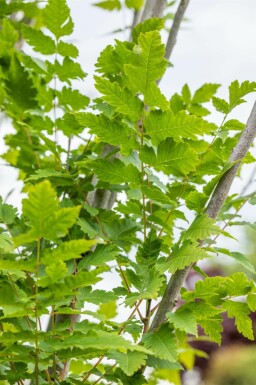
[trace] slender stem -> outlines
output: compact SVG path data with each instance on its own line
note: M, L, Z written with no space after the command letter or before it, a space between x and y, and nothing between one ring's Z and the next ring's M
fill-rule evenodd
M40 238L38 238L37 243L37 258L36 262L35 291L35 326L35 375L35 385L39 385L39 355L38 336L38 287L39 270L40 262L40 247L41 245Z
M175 14L172 26L169 33L168 39L166 45L166 53L165 57L168 59L170 58L177 40L177 37L180 27L182 21L186 10L189 3L189 0L181 0L178 8L176 13Z

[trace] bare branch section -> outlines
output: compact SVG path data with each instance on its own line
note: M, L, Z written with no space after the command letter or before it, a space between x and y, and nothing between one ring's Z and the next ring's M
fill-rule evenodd
M171 55L177 40L177 37L180 27L182 21L186 10L189 3L189 0L181 0L179 6L175 15L171 29L168 38L166 46L166 53L165 58L169 59Z
M163 14L167 4L167 0L147 0L141 17L141 22L153 17L163 17Z
M222 177L218 183L213 193L205 212L210 217L214 219L217 217L223 204L227 198L231 186L233 182L240 164L247 153L256 136L256 102L255 102L246 126L242 134L229 159L229 162L235 163ZM150 331L158 328L166 319L166 313L171 311L175 306L178 296L185 280L192 266L192 265L181 270L176 271L171 277L159 307L154 318L150 328Z

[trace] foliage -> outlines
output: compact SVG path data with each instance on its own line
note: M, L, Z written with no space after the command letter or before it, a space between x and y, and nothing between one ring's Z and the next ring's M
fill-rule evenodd
M78 50L68 39L74 26L66 0L49 0L44 7L23 1L0 2L1 27L0 34L0 109L12 122L14 131L5 137L7 149L1 158L19 171L19 177L24 183L23 191L27 194L20 211L0 200L0 296L1 300L0 319L1 341L0 364L0 378L3 384L22 384L30 378L34 384L87 384L105 380L110 384L147 384L144 367L152 368L152 378L164 378L177 381L180 370L189 366L186 354L192 359L196 353L187 343L187 335L197 336L197 325L202 326L206 335L216 343L221 344L222 314L235 319L239 332L253 340L250 312L256 309L256 284L243 273L235 273L229 277L205 277L197 282L193 291L182 290L183 305L175 312L168 312L166 321L156 330L150 330L150 320L156 309L151 303L161 298L170 274L222 251L234 258L251 272L252 267L244 256L214 247L219 235L230 236L223 229L229 220L233 224L240 208L247 202L255 205L254 194L243 197L233 196L228 198L216 222L205 214L206 205L218 181L230 166L228 159L244 127L242 123L229 117L230 112L243 102L246 95L256 90L256 82L235 82L230 85L228 102L215 96L219 85L206 83L193 94L187 85L169 100L163 95L157 83L165 72L168 64L160 32L164 25L163 19L151 19L134 27L131 42L116 41L101 52L96 67L95 86L101 95L93 101L74 87L73 80L83 80L87 75L77 61ZM89 197L94 190L120 194L113 209L92 205ZM210 101L223 116L223 123L218 127L205 117L210 114L207 105ZM107 10L120 9L120 0L95 2L97 6ZM143 1L127 0L124 5L137 11L142 7ZM17 46L22 38L34 50L31 56ZM41 317L47 315L51 322L49 331L41 328ZM112 277L113 290L105 290L106 275ZM10 15L21 9L25 16L18 21ZM80 138L80 143L74 150L70 145L73 138ZM58 140L59 133L68 140L68 147ZM34 20L33 26L26 23L29 18ZM130 312L125 319L124 308ZM194 217L189 224L188 217Z

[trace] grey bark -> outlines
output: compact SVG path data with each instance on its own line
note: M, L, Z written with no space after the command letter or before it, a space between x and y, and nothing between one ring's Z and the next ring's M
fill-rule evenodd
M167 4L167 0L146 0L146 1L141 18L141 22L142 22L150 18L156 17L160 18L163 17L163 14Z
M229 191L241 162L247 153L255 138L256 134L256 102L255 102L245 128L238 142L229 158L229 162L235 163L222 177L215 188L205 212L208 216L214 219L217 217L228 195ZM181 270L176 271L171 277L158 309L151 325L150 331L157 329L166 319L166 313L172 311L175 305L181 289L188 274L193 265L191 265Z
M189 0L181 0L178 8L174 18L172 26L169 33L168 39L166 45L166 53L165 58L169 59L171 55L177 40L177 37L180 27L182 21L186 10L189 3Z

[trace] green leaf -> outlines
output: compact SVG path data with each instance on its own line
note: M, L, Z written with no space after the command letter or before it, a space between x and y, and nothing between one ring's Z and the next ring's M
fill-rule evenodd
M127 145L131 131L126 125L121 125L121 124L109 119L102 114L98 116L94 114L90 113L84 113L76 113L75 116L80 125L90 128L90 132L97 135L102 141L116 146L121 145Z
M212 235L217 235L222 233L221 229L217 226L215 225L215 221L207 215L206 214L202 214L197 216L188 229L182 233L181 238L182 240L186 239L190 239L192 241L204 240L205 239Z
M97 176L103 181L108 182L114 184L131 183L136 185L140 185L140 174L137 168L131 164L126 166L122 161L118 159L114 159L112 162L104 160L99 159L93 163L92 166Z
M24 37L27 41L29 45L33 47L34 51L39 52L45 55L50 55L54 54L56 49L54 40L49 36L45 35L41 30L37 30L24 24L22 26L22 32Z
M101 279L98 274L101 274L107 270L106 268L98 268L100 269L96 269L89 272L88 271L84 272L84 271L79 272L75 275L68 275L68 276L64 278L64 282L62 283L58 283L53 285L53 292L54 296L59 296L61 297L65 295L72 295L74 289L82 288L83 287L90 286L100 281ZM41 282L41 286L43 286L42 284Z
M136 255L136 260L139 265L145 264L150 267L154 266L161 250L161 241L158 236L157 238L156 232L153 228L147 236L146 240L143 242L142 246L139 246L138 251Z
M247 303L251 311L254 312L256 311L256 293L249 293L247 297Z
M249 281L249 280L245 274L241 272L236 272L229 277L227 278L226 283L227 294L231 297L244 295L251 291L253 283Z
M160 202L161 204L165 204L173 206L176 206L176 204L173 200L172 202L169 197L158 188L156 186L152 186L148 187L149 186L143 186L141 189L142 193L148 198L153 201Z
M80 269L84 269L90 266L103 266L108 262L115 260L117 256L118 256L120 252L118 248L114 245L111 244L107 245L98 244L96 248L93 252L89 254L84 256L82 260L79 263L79 267ZM95 241L91 241L89 242L94 242L95 244Z
M187 196L185 201L187 206L190 210L194 210L198 213L202 212L208 199L208 197L203 193L201 193L195 190L196 191L191 191Z
M154 268L148 269L146 271L143 265L136 269L136 273L131 270L126 270L126 277L140 293L130 293L126 298L126 304L129 306L133 305L135 301L142 299L156 299L165 278Z
M187 104L190 104L191 100L191 92L188 85L186 84L185 84L182 89L182 97L183 101Z
M54 260L55 262L62 261L67 261L73 259L77 259L82 258L82 254L86 252L91 249L92 246L95 245L96 241L94 240L88 240L80 239L78 240L72 240L68 242L65 242L60 245L56 248L52 250L46 250L43 254L42 258L41 259L42 263L47 264L52 263Z
M245 102L242 98L246 95L252 92L256 92L256 82L253 82L245 81L240 84L237 80L233 82L232 82L230 86L229 87L229 104L230 110L231 110L240 104Z
M177 310L177 311L173 313L169 312L166 315L166 316L168 320L175 328L188 334L191 334L196 336L198 335L196 318L194 316L193 312L188 309L183 309L182 307Z
M1 233L0 236L0 250L1 250L7 253L13 250L13 246L11 238L7 233Z
M222 299L227 296L227 291L225 286L226 278L222 277L214 276L216 277L209 277L203 280L199 280L196 284L193 292L185 292L182 294L182 298L188 301L194 300L198 298L202 299L206 302L210 304L218 304L222 303ZM207 307L205 303L206 309L207 312ZM215 313L209 315L215 315Z
M18 108L22 110L22 112L32 108L37 107L36 96L36 90L34 87L32 80L29 75L29 74L20 63L16 56L12 56L9 71L9 76L6 84L7 92L14 104L16 104Z
M45 25L54 35L58 39L63 36L70 35L73 31L73 24L72 20L70 16L70 11L67 5L66 0L49 0L47 5L43 11L43 17Z
M216 110L224 114L228 114L230 109L229 105L228 101L227 103L224 99L216 98L218 97L213 97L212 99L212 103Z
M211 319L205 319L200 321L200 324L203 328L206 335L208 334L212 341L216 342L219 345L221 345L221 343L223 328L221 324L222 320L222 318L216 320L213 318L209 318Z
M233 252L227 249L223 248L213 248L219 253L221 253L231 257L232 258L233 258L240 264L249 271L255 274L256 272L254 267L250 262L246 256L239 252Z
M18 41L19 37L18 33L13 26L9 19L5 18L1 21L0 42L0 56L3 57L10 53L13 49L15 43Z
M144 93L144 103L149 106L153 108L158 106L161 110L165 111L170 109L169 103L165 96L162 94L158 86L154 83L149 83Z
M167 360L171 362L177 362L177 352L176 339L172 332L167 324L163 324L157 331L144 334L142 340L145 347L152 350L155 356L162 359Z
M210 100L216 92L217 90L220 86L219 84L206 83L196 91L192 99L191 103L204 103L210 101Z
M152 111L148 115L145 120L145 127L146 131L150 136L152 140L153 144L157 144L167 138L173 138L178 141L180 137L186 139L198 140L198 135L208 134L212 131L217 130L215 125L195 116L187 115L183 110L176 115L171 112Z
M104 290L96 290L90 291L92 290L88 287L84 287L86 288L81 289L77 295L79 300L80 300L92 303L96 305L103 304L107 304L114 301L118 299L116 294L112 292L108 292Z
M61 92L57 92L59 103L60 105L69 106L74 110L78 110L82 109L88 105L90 100L88 97L80 93L79 91L72 88L63 87Z
M194 244L189 241L185 241L183 245L181 247L175 246L171 255L169 259L166 263L168 267L170 272L174 273L177 270L183 269L183 268L192 264L193 263L206 258L210 258L206 251L202 248L197 246L197 244Z
M80 211L80 206L68 208L59 209L58 201L55 192L48 181L44 179L44 181L34 186L29 189L28 199L23 200L23 215L27 218L32 229L23 237L23 234L14 238L14 242L17 246L25 242L27 234L27 241L28 242L41 238L52 240L65 236L67 234L68 230L76 221Z
M64 278L67 274L68 270L66 264L61 260L60 260L56 262L53 262L47 266L45 270L47 274L51 279L51 282L57 282Z
M231 301L227 300L222 306L224 310L227 310L227 314L229 318L231 318L235 317L235 323L239 332L245 336L247 338L251 340L254 340L254 338L252 326L252 321L249 316L250 312L250 310L247 304L245 303Z
M161 42L161 38L160 33L156 31L152 31L144 34L140 34L138 41L138 45L136 51L133 56L133 64L126 64L124 68L130 84L133 91L145 93L150 83L154 82L162 77L164 73L166 68L167 62L164 58L165 50L165 46Z
M101 303L99 307L98 312L99 314L104 316L106 320L107 318L108 320L114 318L117 314L117 306L116 301L111 301L113 302L105 303Z
M141 33L145 34L147 32L155 31L159 31L163 29L164 27L164 19L158 18L150 18L148 19L142 23L140 23L133 28L132 33L132 39L136 44ZM135 0L131 0L133 1Z
M131 92L125 88L122 89L116 81L112 83L107 79L100 77L95 76L96 86L97 90L103 94L102 99L112 106L116 108L116 111L122 114L126 115L136 122L141 118L143 107L143 103L135 96L133 96Z
M13 224L15 220L17 215L17 209L12 206L8 204L4 204L1 197L0 198L0 222L1 222L8 225Z
M46 351L51 352L60 350L71 347L76 347L84 350L87 349L96 349L100 351L105 350L107 351L113 349L123 352L132 351L139 351L147 353L149 351L142 346L136 345L132 345L131 343L115 333L100 331L96 333L95 332L87 335L77 332L70 336L69 336L62 341L57 339L53 340L51 338L48 340L46 339L40 343L40 347Z
M133 352L129 351L126 353L124 353L116 351L113 351L108 354L108 358L114 359L119 366L126 375L130 376L134 374L142 365L145 365L147 356L143 353L139 352Z
M105 10L112 11L116 9L119 10L121 9L121 4L119 0L103 0L93 4L94 5L101 8Z
M157 148L157 155L151 147L144 146L140 153L140 159L145 163L155 168L156 171L161 171L168 175L172 174L180 176L181 175L186 175L195 169L198 162L198 157L196 152L186 143L175 143L172 139L168 138L159 144Z
M58 202L57 198L56 193L47 180L29 188L28 198L23 200L22 205L22 210L25 217L29 219L30 225L37 229L40 234L40 229L44 227L44 223L52 214L58 210Z
M77 57L79 53L77 47L72 44L61 41L59 41L57 47L57 52L61 55L65 57L66 56L70 57L75 58Z
M70 79L79 79L77 78L83 79L86 75L84 71L82 69L79 63L74 62L73 60L68 57L65 57L61 65L57 60L54 65L52 65L53 70L57 75L60 81L69 83L70 85Z

